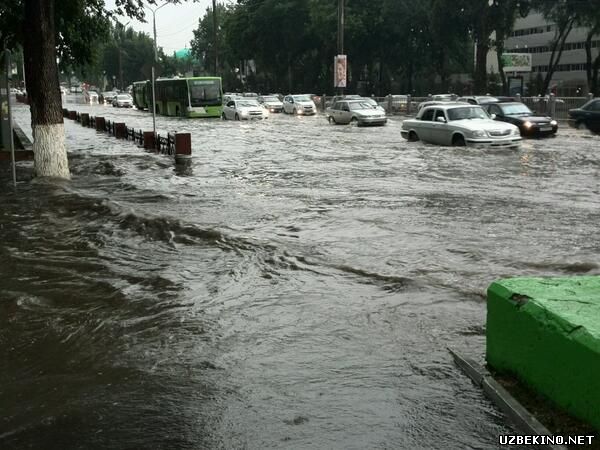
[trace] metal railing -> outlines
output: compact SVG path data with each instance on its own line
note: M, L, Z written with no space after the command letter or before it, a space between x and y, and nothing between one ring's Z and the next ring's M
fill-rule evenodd
M528 106L534 113L542 115L547 115L560 120L568 118L568 110L578 108L594 97L590 95L586 97L557 97L550 95L543 97L523 97L516 95L513 100L521 102ZM419 104L432 99L429 97L414 97L410 95L393 95L391 94L384 97L365 97L373 100L384 109L387 115L415 116L418 111ZM335 99L340 97L330 96L321 96L316 99L317 108L323 112L332 105Z

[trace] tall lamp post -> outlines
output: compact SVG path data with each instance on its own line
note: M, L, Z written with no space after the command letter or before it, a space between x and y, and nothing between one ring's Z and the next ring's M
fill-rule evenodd
M218 76L218 29L217 6L217 0L212 0L213 8L213 43L215 55L214 56L214 76Z
M338 55L344 55L344 39L345 17L345 6L346 0L338 0L338 18L337 47ZM340 86L338 94L343 96L344 92L344 88Z
M126 27L129 25L130 21L123 25L122 24L122 28L121 32L124 33L120 35L119 56L119 66L120 84L120 88L122 92L124 90L123 81L122 57L122 53L123 53L122 49L123 43L124 42L123 35L126 31Z
M153 9L148 6L146 7L153 13L153 22L154 44L154 60L152 66L152 70L151 74L152 80L152 98L153 128L153 132L156 137L156 113L155 90L155 65L158 60L157 51L157 44L156 25L155 16L157 11L168 4L168 2L166 2L161 5Z

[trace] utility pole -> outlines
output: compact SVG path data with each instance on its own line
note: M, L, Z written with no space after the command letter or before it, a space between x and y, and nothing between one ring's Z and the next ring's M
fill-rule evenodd
M214 76L218 76L218 29L217 6L217 0L212 0L213 8L213 36L214 58Z
M129 25L130 21L123 25L121 31L123 34L121 34L119 39L120 43L119 48L119 65L120 85L120 89L122 93L124 89L122 62L122 48L124 40L124 35L127 26Z
M345 17L345 0L338 0L338 15L337 50L337 55L344 55L344 39ZM338 94L340 95L344 95L344 87L340 87Z
M155 65L158 60L157 49L157 39L156 26L155 15L157 11L169 3L163 3L163 4L154 9L147 7L152 12L153 16L153 23L154 45L154 58L152 66L151 74L152 82L151 81L152 89L152 107L153 127L153 132L156 137L156 110L155 87Z

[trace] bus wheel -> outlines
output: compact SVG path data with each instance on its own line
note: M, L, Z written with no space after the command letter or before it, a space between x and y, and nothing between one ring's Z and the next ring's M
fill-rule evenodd
M179 117L180 115L180 110L179 106L176 106L175 111L175 116Z

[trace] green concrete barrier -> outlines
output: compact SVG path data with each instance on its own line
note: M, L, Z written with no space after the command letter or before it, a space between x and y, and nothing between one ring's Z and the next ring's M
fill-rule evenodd
M486 357L488 365L496 371L512 374L537 392L542 394L571 414L589 423L600 431L600 276L581 276L564 278L516 278L496 281L488 288L487 313L487 344Z

